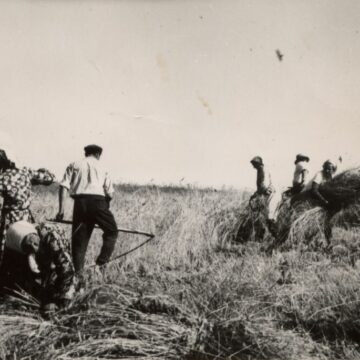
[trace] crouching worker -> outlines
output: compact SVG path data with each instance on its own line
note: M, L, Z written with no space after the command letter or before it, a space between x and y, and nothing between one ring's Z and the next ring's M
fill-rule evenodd
M8 228L5 245L4 259L0 269L0 281L1 291L6 293L8 289L19 289L19 287L29 293L40 301L42 310L49 311L53 311L68 306L75 294L76 284L76 280L75 273L70 253L69 243L65 236L64 231L56 225L41 224L37 226L25 221L19 221L14 223Z

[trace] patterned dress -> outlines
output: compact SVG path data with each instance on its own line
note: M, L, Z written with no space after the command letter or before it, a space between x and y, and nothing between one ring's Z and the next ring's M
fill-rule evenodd
M77 281L73 264L71 257L70 244L63 229L59 225L44 223L39 225L40 240L39 249L36 258L39 268L42 282L42 286L45 291L45 302L50 302L61 303L62 300L70 300L74 297Z
M31 193L31 186L40 184L49 185L54 182L55 176L46 169L33 170L25 167L20 169L16 168L7 169L0 173L0 194L3 198L3 205L1 213L0 230L0 263L1 263L3 256L6 231L10 224L21 220L33 222L30 211Z
M40 273L36 274L31 271L29 267L26 255L13 250L6 247L4 259L0 267L0 288L3 291L7 289L18 289L18 286L39 300L42 304L55 303L59 306L63 306L74 297L77 284L77 280L74 269L70 253L70 244L63 229L56 225L44 223L37 227L40 238L39 247L35 257Z

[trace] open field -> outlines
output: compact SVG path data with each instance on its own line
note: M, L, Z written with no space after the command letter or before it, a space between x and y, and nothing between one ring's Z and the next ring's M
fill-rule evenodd
M109 265L102 275L90 270L86 293L78 297L70 309L56 314L52 319L46 321L20 303L10 302L0 305L0 359L7 359L157 359L284 359L288 360L337 359L354 360L360 358L360 275L357 261L353 267L346 256L333 257L315 249L288 246L283 252L275 251L270 255L265 253L261 244L250 242L243 246L229 243L248 195L231 189L217 190L207 189L122 185L117 188L116 196L111 205L119 226L153 232L156 236L155 240L119 261ZM57 193L41 187L35 195L32 208L35 216L39 220L54 216L57 209ZM144 239L138 236L120 234L114 257L123 252ZM357 229L334 229L334 242L339 243L358 239ZM92 264L101 243L101 234L95 230L87 255L87 264ZM66 211L67 218L71 217L71 201L69 200Z

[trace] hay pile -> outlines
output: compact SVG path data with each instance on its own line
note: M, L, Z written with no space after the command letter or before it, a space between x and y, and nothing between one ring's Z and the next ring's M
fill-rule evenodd
M360 190L360 167L358 168L352 169L341 173L333 178L333 180L320 186L319 190L325 198L329 201L331 205L338 209L349 205L358 202L358 198Z
M239 215L239 219L237 225L237 232L234 241L238 243L244 243L248 241L263 241L265 237L269 236L268 228L266 222L268 215L268 206L269 198L262 196L257 196L244 207L242 211Z
M290 205L290 199L285 200L280 207L278 215L278 242L283 250L293 248L315 251L320 250L332 251L333 247L339 245L339 239L331 237L331 243L326 240L326 232L331 233L334 228L352 229L360 225L360 168L349 170L338 175L331 181L320 186L320 191L325 198L329 201L329 208L320 207L317 202L312 199L310 193L303 193L294 204ZM346 247L346 239L342 239L341 244ZM351 241L351 249L354 250L353 241Z
M206 306L206 313L185 311L183 307L167 296L156 295L150 296L140 296L136 293L115 285L108 286L104 285L90 289L86 295L79 297L69 310L59 312L46 321L34 313L0 307L0 358L5 360L22 359L33 360L37 359L48 360L57 359L61 360L150 359L173 360L177 359L200 360L227 359L241 360L246 359L323 359L317 355L327 352L325 347L313 341L308 334L290 330L284 330L276 324L276 319L270 311L268 304L270 294L256 286L242 285L239 288L245 299L249 296L253 301L239 301L239 297L233 298L230 282L224 284L230 298L224 297L222 290L209 296L210 302ZM202 295L201 299L191 299L196 303L205 299Z

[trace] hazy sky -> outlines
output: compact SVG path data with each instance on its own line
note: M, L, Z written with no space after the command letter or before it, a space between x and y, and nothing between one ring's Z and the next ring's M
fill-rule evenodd
M262 155L270 170L275 183L290 184L295 154L302 151L312 157L312 166L315 171L326 158L341 154L349 165L359 162L360 104L360 1L276 0L190 0L44 1L0 1L0 131L11 137L16 154L23 164L52 168L60 178L68 162L82 157L84 144L95 141L104 147L104 161L115 179L125 181L166 183L183 181L203 185L227 185L254 187L255 174L248 161L255 155ZM278 60L275 53L276 48L284 54L283 61Z

